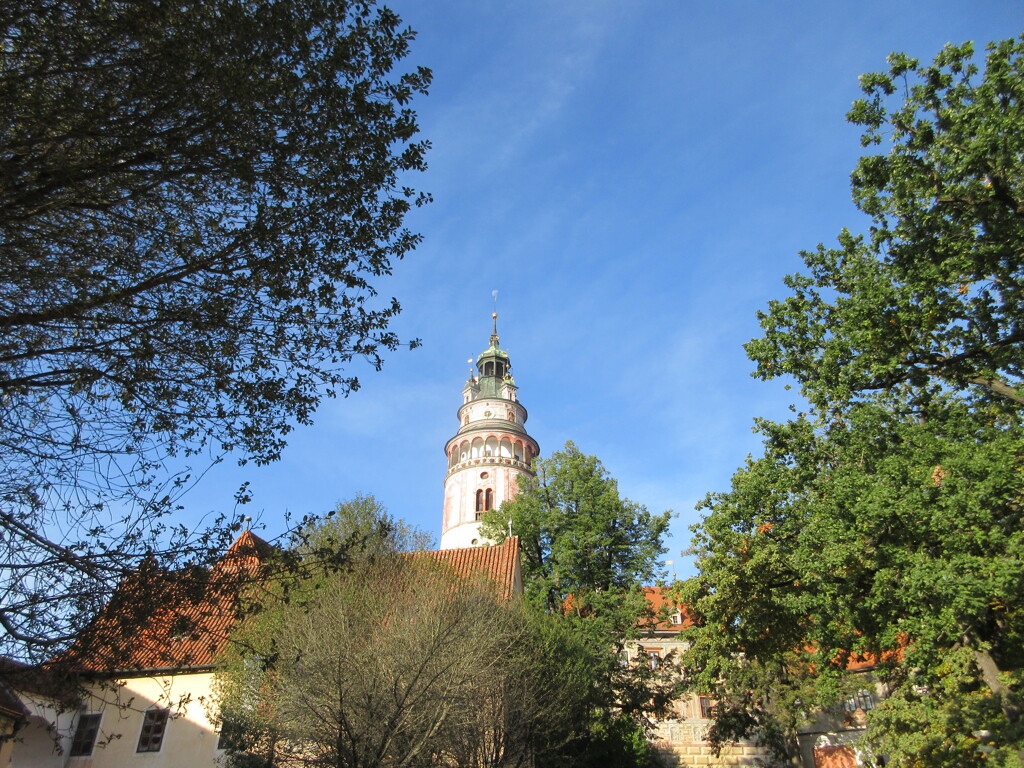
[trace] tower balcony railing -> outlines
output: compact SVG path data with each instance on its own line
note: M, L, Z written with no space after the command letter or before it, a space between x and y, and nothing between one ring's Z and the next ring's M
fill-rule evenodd
M522 459L513 457L493 456L482 456L480 457L470 458L452 465L449 469L447 475L463 469L478 466L506 466L519 469L528 472L532 471L531 464Z

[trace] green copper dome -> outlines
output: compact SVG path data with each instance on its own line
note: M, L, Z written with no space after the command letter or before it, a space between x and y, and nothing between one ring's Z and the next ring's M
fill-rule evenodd
M496 346L492 345L485 350L477 357L477 365L486 357L501 358L505 360L510 359L507 353Z

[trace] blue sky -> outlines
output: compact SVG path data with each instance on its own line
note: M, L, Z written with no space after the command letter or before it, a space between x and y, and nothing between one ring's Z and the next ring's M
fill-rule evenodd
M363 388L347 399L324 403L313 427L294 431L283 460L267 468L216 466L184 500L188 520L231 508L233 488L249 479L254 499L247 509L272 537L283 529L284 514L320 513L357 493L373 493L397 516L439 534L446 440L454 434L467 362L487 345L493 290L498 290L499 329L530 417L527 426L546 456L569 440L601 459L625 495L655 511L676 510L667 556L680 578L693 572L684 556L697 502L710 491L727 490L732 473L761 443L751 429L754 417L785 418L795 394L780 383L753 380L742 344L758 334L756 311L785 293L782 277L801 268L798 252L865 224L849 200L849 173L861 152L858 129L844 122L861 73L882 69L894 49L928 60L947 42L1002 40L1024 31L1024 3L1015 2L749 2L404 0L390 4L419 35L407 63L434 69L432 92L416 104L423 135L432 142L429 171L414 180L436 199L409 219L425 240L378 288L383 297L397 296L405 310L393 327L403 338L422 338L422 348L391 354L382 372L356 366Z

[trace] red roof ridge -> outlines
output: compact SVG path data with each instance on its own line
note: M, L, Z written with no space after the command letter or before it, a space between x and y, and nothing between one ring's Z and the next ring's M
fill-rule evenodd
M274 547L251 531L247 529L242 532L213 566L213 571L218 571L228 569L232 570L240 568L258 568L273 554Z
M225 552L222 559L232 557L253 555L266 558L273 550L273 546L247 528L236 539Z

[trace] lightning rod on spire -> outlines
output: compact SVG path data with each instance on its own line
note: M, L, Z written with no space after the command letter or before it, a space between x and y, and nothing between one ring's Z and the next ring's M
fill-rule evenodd
M497 320L498 314L496 310L498 294L498 290L495 289L491 291L495 310L492 314L493 329L490 341L492 347L498 347L500 341L497 330Z

